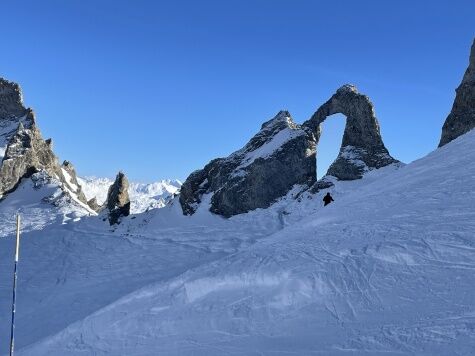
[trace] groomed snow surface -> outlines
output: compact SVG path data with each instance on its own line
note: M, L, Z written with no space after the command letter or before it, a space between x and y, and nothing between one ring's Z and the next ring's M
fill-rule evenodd
M253 211L227 220L209 213L205 204L191 217L184 217L176 200L170 205L126 218L119 227L112 229L98 217L84 217L79 221L68 220L66 224L48 223L23 234L20 256L16 331L17 355L288 355L473 355L475 342L475 136L475 130L419 160L399 169L392 167L370 172L361 181L339 182L331 190L336 202L323 209L321 199L325 191L312 195L306 193L294 199L299 187L269 209ZM10 235L0 240L0 354L8 351L12 259L14 238Z

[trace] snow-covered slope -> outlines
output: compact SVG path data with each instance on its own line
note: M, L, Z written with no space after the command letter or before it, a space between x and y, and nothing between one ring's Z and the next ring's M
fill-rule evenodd
M18 297L17 342L20 355L313 355L472 355L475 347L475 160L475 134L474 130L425 157L397 170L390 168L372 172L359 181L337 183L333 190L335 203L323 209L321 202L322 194L293 197L293 192L270 208L225 219L210 214L204 203L192 217L184 217L176 201L166 207L126 218L114 231L96 216L63 225L51 225L41 230L23 234ZM8 315L13 240L12 236L0 240L0 315ZM0 345L7 345L8 325L0 322Z
M0 238L11 235L15 230L15 214L20 213L22 217L22 230L25 232L42 229L46 226L52 224L61 224L70 221L77 221L81 218L86 216L97 215L89 207L77 199L77 196L66 188L67 194L61 187L64 185L58 180L50 177L44 172L39 172L30 177L23 180L14 192L8 195L1 201L0 208L0 219L2 223L0 226Z
M160 181L148 184L131 182L129 188L129 194L131 202L131 213L135 214L143 212L149 209L163 207L170 198L179 191L182 183L178 180L162 180ZM107 198L107 194L109 187L113 184L114 180L108 178L87 177L83 178L79 178L78 180L88 200L96 197L98 204L102 205Z

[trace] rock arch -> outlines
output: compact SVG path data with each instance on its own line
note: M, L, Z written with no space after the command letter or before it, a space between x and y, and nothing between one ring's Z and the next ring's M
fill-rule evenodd
M315 112L309 120L305 122L302 126L311 131L317 146L321 135L321 124L325 121L327 117L335 114L340 113L346 116L346 124L339 154L337 158L329 168L327 174L335 177L340 180L352 180L361 178L365 172L369 170L383 167L398 161L391 157L382 140L379 124L375 116L373 105L367 96L359 93L354 85L344 85L336 91L336 93Z
M343 113L347 119L341 148L338 157L328 170L327 175L331 175L340 180L352 180L361 178L365 171L399 162L390 156L382 141L373 107L368 97L358 93L354 86L344 85L327 102L322 105L308 121L301 125L294 123L288 111L281 111L272 119L263 124L260 131L242 148L225 158L214 159L203 168L190 174L182 186L179 201L185 215L192 215L202 202L202 198L206 196L210 212L229 217L259 208L266 208L298 185L302 189L319 189L333 185L324 179L316 183L316 146L321 134L320 124L329 116L336 113Z

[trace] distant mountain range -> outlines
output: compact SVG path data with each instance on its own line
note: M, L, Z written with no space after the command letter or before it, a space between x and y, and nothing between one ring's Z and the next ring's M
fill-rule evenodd
M172 180L168 179L150 183L139 183L129 182L129 193L131 204L131 214L140 213L153 208L160 208L166 205L173 195L178 193L182 183L178 180ZM78 181L87 199L89 200L95 197L99 205L103 205L106 200L109 187L114 183L114 179L93 177L78 177Z

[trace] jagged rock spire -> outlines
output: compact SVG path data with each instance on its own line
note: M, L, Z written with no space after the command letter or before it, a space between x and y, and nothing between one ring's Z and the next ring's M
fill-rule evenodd
M475 128L475 38L474 40L471 49L468 68L466 70L461 83L456 90L456 95L452 109L443 126L439 147L443 146L461 135L462 135Z
M107 199L105 203L105 207L108 212L108 217L110 225L120 223L120 218L123 216L128 216L130 213L130 201L128 192L129 184L128 180L123 172L119 172L116 177L115 181L110 187L108 191Z

